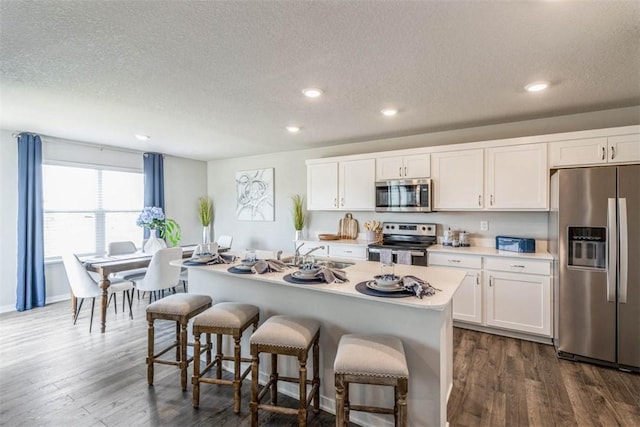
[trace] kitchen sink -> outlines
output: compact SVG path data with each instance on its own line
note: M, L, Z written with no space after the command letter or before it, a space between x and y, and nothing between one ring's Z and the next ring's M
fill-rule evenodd
M342 269L346 268L355 264L355 263L351 262L337 261L322 261L319 263L329 268Z

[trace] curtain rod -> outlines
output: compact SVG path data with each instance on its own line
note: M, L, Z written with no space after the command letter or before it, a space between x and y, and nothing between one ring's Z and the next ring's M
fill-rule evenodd
M11 134L13 138L17 138L21 133L27 133L40 136L44 141L55 142L60 142L95 148L97 147L101 150L105 149L125 152L137 154L143 154L146 152L132 149L123 148L119 147L80 141L67 139L45 135L33 132L25 132L14 132Z

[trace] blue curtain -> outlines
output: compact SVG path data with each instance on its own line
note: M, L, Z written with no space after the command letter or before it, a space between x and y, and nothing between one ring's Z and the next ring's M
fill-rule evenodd
M16 310L21 311L44 306L46 298L44 266L43 217L42 172L41 138L37 135L22 133L17 137L18 149L18 260Z
M159 153L144 153L144 207L158 207L162 208L164 213L165 206L164 197L164 182L163 159L163 154ZM144 227L144 237L146 240L149 236L149 230Z

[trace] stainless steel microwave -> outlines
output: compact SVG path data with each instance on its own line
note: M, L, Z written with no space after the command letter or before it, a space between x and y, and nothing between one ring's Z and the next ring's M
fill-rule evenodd
M431 181L428 177L418 179L390 180L376 182L375 189L376 206L375 212L431 212Z

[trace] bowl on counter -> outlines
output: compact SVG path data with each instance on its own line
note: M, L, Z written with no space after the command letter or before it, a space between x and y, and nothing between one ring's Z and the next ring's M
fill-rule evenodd
M317 264L304 264L299 267L298 272L298 276L306 278L312 278L321 270L322 266Z
M380 287L396 287L400 283L401 279L402 278L396 275L377 275L375 276L374 277L375 283Z

